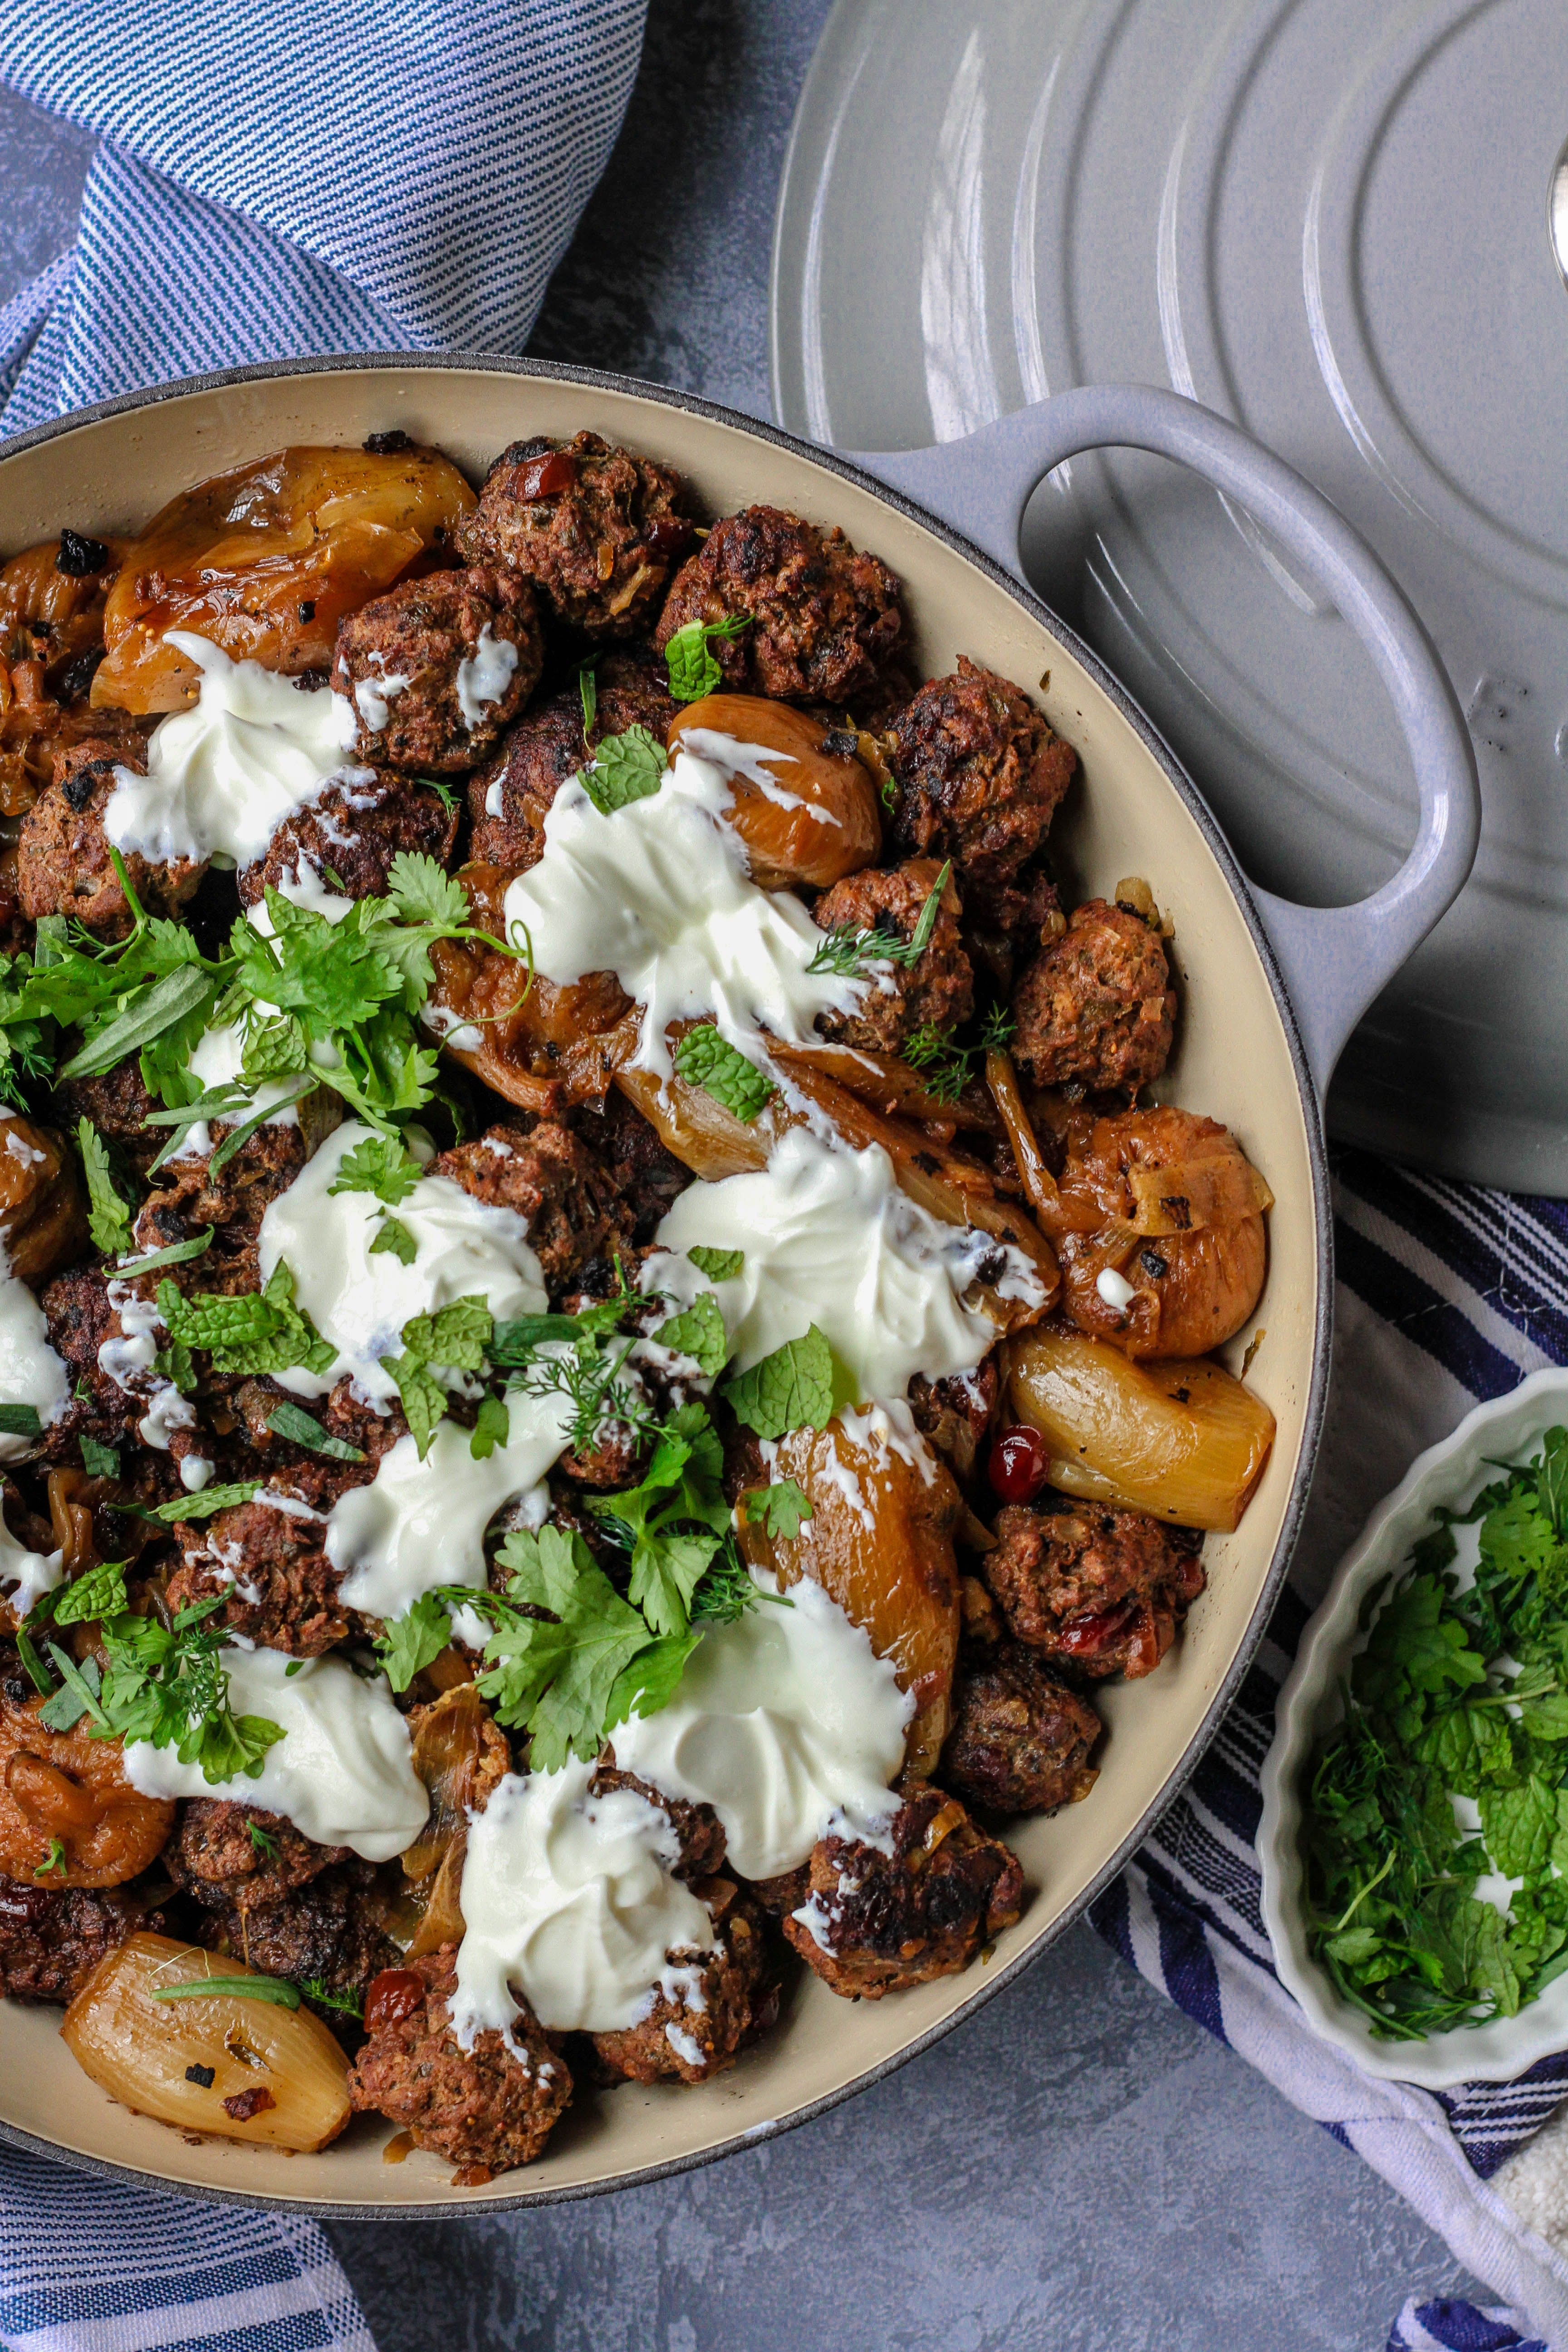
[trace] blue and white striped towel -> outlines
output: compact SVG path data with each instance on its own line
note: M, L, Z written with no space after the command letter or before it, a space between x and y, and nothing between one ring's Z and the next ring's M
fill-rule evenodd
M1516 2084L1478 2084L1441 2095L1370 2079L1312 2034L1275 1977L1259 1907L1260 1876L1254 1844L1260 1811L1258 1772L1273 1736L1275 1701L1309 1617L1340 1555L1376 1501L1403 1476L1415 1454L1451 1430L1477 1400L1500 1395L1543 1364L1568 1362L1568 1205L1447 1184L1348 1150L1336 1155L1337 1336L1333 1382L1319 1477L1303 1541L1261 1652L1215 1743L1130 1870L1092 1907L1100 1934L1199 2023L1237 2050L1290 2100L1371 2163L1515 2310L1501 2318L1457 2304L1408 2305L1390 2339L1390 2352L1435 2344L1492 2352L1532 2334L1568 2352L1568 2164L1553 2245L1523 2221L1557 2201L1521 2185L1521 2149L1568 2095L1568 2053L1542 2060Z

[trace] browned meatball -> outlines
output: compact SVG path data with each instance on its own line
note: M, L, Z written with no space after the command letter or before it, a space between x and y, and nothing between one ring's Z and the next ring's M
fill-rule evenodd
M1021 1866L1007 1846L973 1826L960 1801L934 1788L924 1788L903 1804L889 1828L893 1853L831 1834L817 1843L810 1861L810 1899L784 1920L784 1937L833 1990L846 1997L872 1999L964 1969L986 1944L1020 1916L1024 1888Z
M385 1969L400 1966L400 1952L380 1927L372 1865L353 1858L331 1866L270 1902L217 1912L199 1922L196 1939L215 1952L242 1958L263 1973L292 1980L302 1989L317 1983L329 1994L362 1999L374 1978ZM320 2003L321 2013L336 2027L344 2015L329 2000Z
M343 619L339 628L331 679L333 689L352 702L359 719L354 755L361 763L429 775L465 772L485 757L520 712L536 685L542 667L542 637L532 588L515 573L487 568L441 572L403 583Z
M205 1622L226 1633L299 1656L318 1655L347 1638L357 1622L338 1601L339 1575L323 1550L327 1513L340 1494L371 1475L370 1465L300 1465L275 1476L262 1494L201 1524L182 1523L183 1557L168 1580L168 1606L174 1612L216 1596L225 1602Z
M258 1250L260 1223L268 1206L290 1186L306 1161L305 1141L299 1126L266 1125L255 1131L214 1177L210 1163L228 1127L215 1120L210 1130L211 1150L179 1156L164 1164L135 1220L133 1230L137 1249L147 1252L165 1249L212 1227L214 1243L200 1258L169 1268L164 1276L185 1290L232 1295L260 1288Z
M554 1123L542 1121L528 1133L499 1124L483 1136L440 1154L430 1164L428 1174L448 1178L482 1202L512 1210L527 1221L530 1244L539 1258L547 1287L554 1298L574 1286L584 1265L615 1251L630 1255L632 1219L610 1176L578 1139Z
M1083 1503L1053 1508L1011 1506L996 1518L997 1548L983 1556L980 1572L1016 1641L1093 1680L1119 1674L1133 1679L1153 1671L1173 1640L1176 1624L1205 1586L1200 1536L1134 1510Z
M1097 898L1075 908L1061 934L1049 940L1025 971L1014 994L1014 1057L1039 1087L1076 1084L1094 1091L1125 1087L1133 1091L1158 1077L1166 1066L1173 1041L1176 1001L1162 937L1138 913Z
M137 1930L168 1933L166 1919L132 1887L58 1889L0 1877L0 1988L5 1996L24 2000L68 2003L98 1963Z
M184 1804L174 1834L164 1850L163 1863L173 1881L205 1908L247 1914L281 1900L331 1865L348 1860L349 1848L314 1845L280 1816L257 1807L196 1798Z
M737 637L709 642L728 691L751 692L784 701L826 704L853 712L878 693L882 672L898 651L903 628L899 581L878 557L858 551L837 527L826 531L779 509L758 505L721 520L678 574L654 638L661 652L677 631L692 623L743 618L751 623Z
M645 2084L671 2079L698 2084L732 2065L739 2049L769 2023L776 2011L776 1992L765 1986L766 1953L762 1916L755 1904L730 1880L715 1877L695 1888L714 1923L715 1945L708 1953L675 1949L666 1955L671 1973L647 2016L631 2027L591 2036L597 2058L615 2075Z
M407 1431L406 1422L395 1403L380 1412L355 1398L352 1376L344 1375L323 1402L313 1402L308 1410L330 1434L359 1448L373 1469ZM230 1400L245 1444L269 1464L300 1466L321 1457L275 1432L268 1424L280 1405L298 1405L299 1400L279 1382L265 1375L242 1381L234 1387Z
M1024 862L1039 849L1077 766L1076 752L1056 736L1026 695L1014 685L961 656L956 674L926 684L892 725L891 737L899 791L891 824L893 845L902 853L952 858L961 882L989 897L1013 884Z
M167 1130L145 1127L146 1114L161 1106L142 1083L139 1056L133 1055L100 1076L67 1081L57 1087L55 1101L60 1122L73 1132L83 1115L101 1136L121 1146L140 1174L167 1140Z
M970 1475L994 1409L1000 1381L994 1354L970 1371L948 1376L932 1384L923 1374L916 1374L910 1384L909 1401L917 1426L951 1462L963 1478Z
M267 887L278 888L300 877L301 866L321 879L323 887L353 899L385 896L393 860L402 852L430 856L446 866L454 852L458 819L456 803L449 811L436 792L398 776L382 774L363 782L334 782L312 803L286 818L273 835L263 858L242 870L237 877L240 902L247 907L261 902Z
M510 734L494 761L468 780L473 857L512 874L535 865L543 852L545 818L562 784L582 769L591 755L584 734L583 693L576 680L528 712ZM668 691L666 665L645 646L606 649L595 667L595 742L640 724L663 741L677 708Z
M654 1127L618 1091L611 1090L600 1107L582 1106L573 1117L599 1161L608 1170L633 1218L632 1241L638 1247L651 1244L658 1228L676 1198L694 1181L692 1171L666 1149Z
M510 446L489 467L477 509L458 528L459 543L469 561L493 562L522 573L534 583L559 619L597 638L625 638L647 631L674 568L692 541L685 484L674 470L610 445L585 430L562 447L541 436Z
M116 787L117 764L142 773L140 759L95 739L79 744L57 758L54 779L23 818L17 842L17 886L23 912L33 923L53 915L67 915L106 940L122 939L132 929L132 917L110 859L103 816ZM127 876L145 911L173 917L195 893L206 869L205 864L184 859L154 865L134 851L122 856Z
M494 2172L528 2163L539 2156L572 2095L573 2078L564 2060L525 2006L512 2027L513 2050L495 2028L478 2033L470 2050L460 2049L450 2024L450 2001L456 1991L456 1948L449 1945L436 1953L405 1961L371 1986L365 2008L368 2036L349 2081L354 2110L377 2113L408 2131L413 2144L462 2166Z
M950 875L927 947L913 967L895 963L870 975L858 1010L853 1013L829 1012L818 1017L824 1035L864 1051L897 1054L922 1026L948 1032L969 1017L973 1006L973 972L958 928L963 905ZM915 858L891 869L867 868L837 882L819 898L812 915L819 929L882 931L908 942L942 874L942 865L933 858Z
M615 1767L612 1747L595 1774L590 1791L597 1797L619 1789L631 1790L668 1816L679 1846L681 1859L672 1866L672 1874L690 1884L716 1876L723 1864L726 1847L725 1832L716 1813L709 1804L669 1798L654 1787Z
M1102 1727L1090 1702L1060 1681L1037 1654L1016 1643L1002 1643L987 1653L963 1657L953 1688L953 1722L940 1759L943 1779L969 1801L1003 1812L1048 1812L1088 1795L1099 1774L1089 1759Z
M147 1402L122 1388L100 1367L99 1349L104 1341L122 1336L120 1321L110 1303L104 1276L97 1268L77 1267L56 1277L39 1296L50 1345L66 1364L71 1377L72 1397L65 1415L46 1431L42 1452L47 1461L74 1459L82 1435L110 1447L124 1444Z

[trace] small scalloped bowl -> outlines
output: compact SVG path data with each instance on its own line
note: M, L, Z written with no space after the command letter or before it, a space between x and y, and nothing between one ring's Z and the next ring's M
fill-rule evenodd
M1301 1785L1311 1753L1342 1717L1340 1682L1364 1640L1356 1624L1362 1601L1380 1577L1402 1564L1438 1504L1462 1507L1495 1473L1495 1464L1527 1457L1547 1428L1568 1423L1568 1369L1550 1368L1531 1375L1507 1395L1475 1408L1449 1437L1419 1456L1400 1486L1378 1506L1342 1562L1309 1628L1278 1703L1276 1735L1260 1776L1264 1807L1257 1843L1262 1867L1262 1909L1279 1975L1318 2033L1344 2051L1368 2074L1439 2090L1471 2081L1510 2081L1547 2055L1568 2047L1568 1973L1513 2017L1432 2035L1423 2042L1379 2041L1363 2014L1341 2000L1329 1976L1310 1957L1302 1914L1300 1854Z

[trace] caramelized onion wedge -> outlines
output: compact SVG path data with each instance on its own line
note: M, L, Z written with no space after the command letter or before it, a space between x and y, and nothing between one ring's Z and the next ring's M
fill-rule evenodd
M783 1586L806 1575L823 1586L868 1637L876 1653L892 1663L900 1687L914 1694L917 1707L907 1736L906 1769L924 1778L932 1771L950 1724L950 1699L962 1612L953 1537L963 1509L958 1490L945 1465L920 1441L905 1453L871 1434L875 1416L869 1416L863 1433L836 1418L821 1433L804 1426L780 1441L773 1476L796 1480L811 1504L811 1515L794 1539L774 1538L742 1517L737 1540L749 1564L775 1570Z
M763 888L800 885L822 888L874 862L881 846L877 784L857 755L854 735L837 732L800 709L760 698L719 694L694 702L677 715L667 734L672 754L691 730L709 730L780 754L777 763L763 763L778 780L772 793L744 775L734 776L730 824L746 844L752 877Z
M774 1059L790 1073L812 1072L828 1079L889 1116L898 1116L945 1129L999 1134L1003 1128L994 1109L979 1087L971 1087L955 1101L931 1095L918 1073L899 1056L826 1042L801 1046L776 1043L770 1047Z
M1053 1328L1029 1330L1009 1342L1007 1362L1013 1411L1044 1435L1052 1454L1047 1478L1058 1488L1082 1498L1128 1506L1184 1526L1225 1532L1237 1528L1266 1465L1275 1437L1275 1417L1259 1397L1208 1360L1132 1362L1119 1349L1093 1338Z
M1227 1136L1225 1150L1173 1166L1129 1168L1126 1181L1135 1205L1133 1229L1140 1237L1168 1237L1192 1231L1232 1227L1268 1211L1275 1198L1261 1173L1247 1161Z
M158 1989L214 1974L229 1980L257 1975L239 1959L216 1960L204 1950L151 1933L136 1933L100 1962L68 2008L60 2032L79 2064L104 2091L125 2105L183 2129L302 2151L318 2150L338 2137L349 2120L348 2059L329 2029L310 2011L226 1992L161 2001L152 1997Z
M144 713L181 709L195 698L197 670L163 638L169 629L187 629L212 641L232 656L289 674L331 667L339 620L386 589L431 551L448 544L454 525L476 502L458 469L437 450L415 446L384 455L350 447L288 447L182 492L159 511L127 550L103 614L107 655L92 680L91 704Z
M1020 1090L1011 1055L1003 1049L988 1048L985 1057L985 1080L1005 1130L1025 1192L1046 1231L1050 1232L1060 1207L1059 1190L1044 1160Z
M4 1122L6 1149L0 1155L0 1244L6 1268L36 1289L85 1249L88 1238L87 1215L72 1158L55 1131L8 1111Z

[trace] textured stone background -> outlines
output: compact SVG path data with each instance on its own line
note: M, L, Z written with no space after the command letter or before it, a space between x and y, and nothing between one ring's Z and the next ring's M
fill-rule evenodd
M974 2020L895 2076L816 2124L711 2169L612 2198L487 2221L332 2226L383 2352L1377 2352L1405 2292L1462 2292L1469 2285L1445 2248L1359 2160L1307 2121L1079 1928ZM766 297L773 199L792 109L826 8L824 0L653 0L645 62L619 149L551 290L531 347L538 355L641 373L766 415ZM90 142L0 91L0 301L68 243Z

